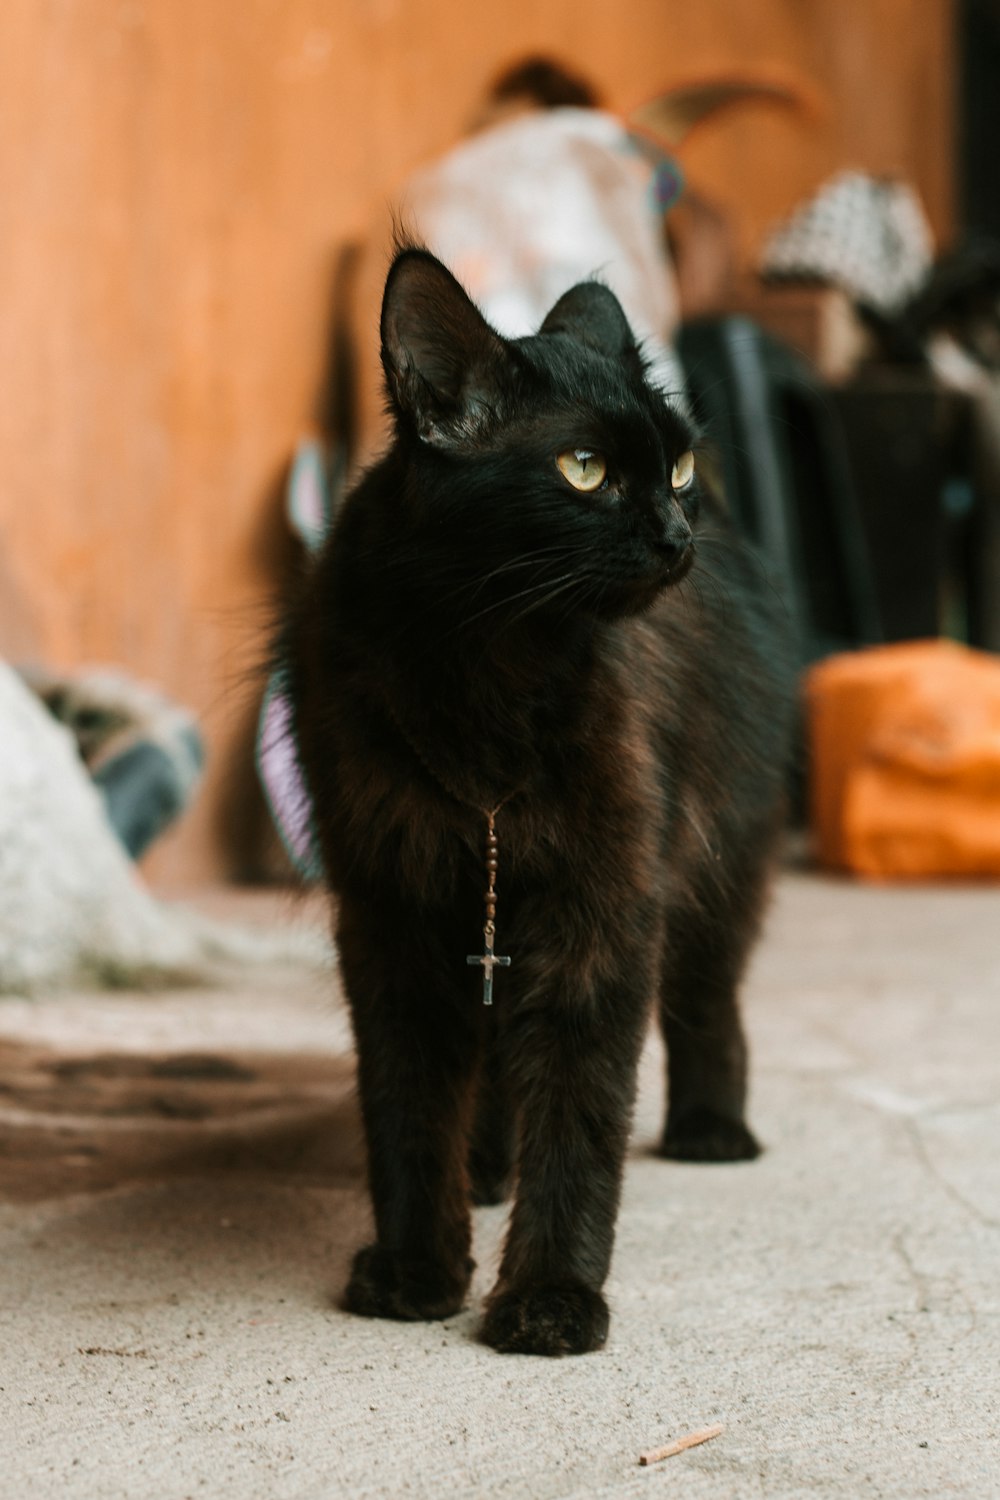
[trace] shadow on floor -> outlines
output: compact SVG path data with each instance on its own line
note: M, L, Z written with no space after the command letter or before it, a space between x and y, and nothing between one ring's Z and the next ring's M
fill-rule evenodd
M333 1055L176 1053L158 1056L112 1053L75 1057L10 1042L0 1045L0 1199L28 1202L109 1189L129 1182L214 1174L276 1173L327 1185L356 1180L363 1169L363 1150L353 1083L353 1060Z

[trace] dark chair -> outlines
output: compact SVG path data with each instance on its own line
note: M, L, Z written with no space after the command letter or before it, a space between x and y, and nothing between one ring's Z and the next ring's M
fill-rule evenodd
M881 639L879 616L864 533L840 424L828 393L810 366L790 349L743 317L701 320L684 325L678 341L692 407L706 438L718 448L727 496L735 518L754 545L799 629L804 664L837 650L875 643Z

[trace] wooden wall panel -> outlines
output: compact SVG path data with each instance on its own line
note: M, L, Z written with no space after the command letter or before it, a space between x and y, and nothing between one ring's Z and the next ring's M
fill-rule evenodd
M232 867L249 804L243 804L249 673L260 653L261 619L282 550L274 494L293 441L312 411L322 359L330 272L336 247L364 233L405 172L454 141L495 68L531 50L546 49L599 79L612 106L625 107L672 83L737 70L785 70L810 81L827 105L809 128L764 107L723 119L693 137L684 155L691 178L735 212L742 254L749 259L768 223L840 164L904 173L916 182L940 233L951 224L950 0L617 0L516 0L480 8L461 0L6 0L0 11L0 445L0 653L35 653L64 666L95 660L119 662L195 706L204 716L213 765L201 803L153 859L162 880L198 880Z

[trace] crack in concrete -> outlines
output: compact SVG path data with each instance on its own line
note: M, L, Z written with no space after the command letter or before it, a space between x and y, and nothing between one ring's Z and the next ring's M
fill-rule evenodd
M907 1245L903 1231L897 1231L892 1237L892 1246L906 1270L914 1289L916 1305L913 1311L918 1314L933 1314L937 1309L932 1289L932 1279L918 1267ZM961 1300L968 1317L968 1326L954 1337L952 1347L963 1342L974 1334L978 1327L978 1307L965 1287L952 1276L942 1281L944 1296L938 1300L946 1304L952 1296ZM909 1367L920 1345L920 1333L904 1323L904 1330L911 1342L911 1353L900 1369ZM945 1308L939 1309L946 1315Z
M927 1314L930 1310L930 1288L928 1278L917 1268L907 1247L902 1231L897 1231L892 1237L892 1245L903 1264L912 1282L916 1296L915 1312Z
M985 1212L975 1203L964 1195L942 1172L932 1158L920 1129L919 1118L912 1116L902 1118L902 1123L914 1149L916 1157L927 1173L947 1195L967 1213L984 1227L996 1230L1000 1229L1000 1221Z

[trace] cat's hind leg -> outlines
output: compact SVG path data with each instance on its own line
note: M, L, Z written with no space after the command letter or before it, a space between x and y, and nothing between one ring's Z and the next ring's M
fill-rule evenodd
M478 1205L498 1204L508 1197L512 1185L516 1144L515 1118L499 1046L495 1012L484 1016L486 1032L476 1094L476 1106L469 1153L469 1175L473 1202Z
M747 955L759 924L761 878L723 894L719 889L703 890L697 903L670 914L658 1013L667 1051L668 1112L658 1154L676 1160L715 1162L751 1160L762 1150L744 1119L747 1085L747 1049L738 1006L738 989Z

